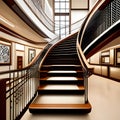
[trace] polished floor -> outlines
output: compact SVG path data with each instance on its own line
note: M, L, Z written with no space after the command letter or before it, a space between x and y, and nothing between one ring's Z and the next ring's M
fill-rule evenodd
M92 110L91 113L84 115L61 115L39 114L30 114L28 109L26 113L25 113L21 120L120 120L120 83L104 78L94 75L92 75L89 79L89 100L92 106Z

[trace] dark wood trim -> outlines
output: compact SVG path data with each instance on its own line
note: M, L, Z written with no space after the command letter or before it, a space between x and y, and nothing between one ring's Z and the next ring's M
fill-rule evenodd
M116 66L112 65L108 64L110 65L97 64L91 64L90 62L90 65L97 66L101 66L99 67L106 66L107 68L107 76L103 75L102 74L102 68L101 70L101 74L100 74L93 72L93 74L103 77L110 79L115 81L120 82L120 79L114 78L115 77L110 77L110 67L120 68L120 66Z
M61 15L65 16L63 15L69 15L69 13L54 13L54 15L63 16Z
M120 52L120 48L116 48L115 51L115 55L114 59L115 57L115 62L116 66L120 66L120 63L117 63L117 52Z
M117 82L120 82L120 79L118 79L106 76L100 74L94 73L93 74L95 75L109 79Z
M29 19L28 18L23 12L17 5L14 1L15 0L4 0L4 1L16 14L18 16L29 26L37 33L41 36L45 38L47 37L48 39L48 36L39 29L37 28L39 27L35 26L33 22Z
M100 62L102 65L106 64L104 65L109 65L110 63L110 50L105 50L107 51L102 51L100 55ZM107 63L102 61L103 57L104 59L105 57L109 57L109 62ZM109 52L109 55L102 55L102 53L107 53L105 52Z
M111 42L112 41L116 38L119 37L120 33L120 29L118 30L115 31L115 32L108 36L102 36L105 37L106 37L104 41L99 44L98 45L98 46L93 49L88 53L87 53L86 57L87 59L97 52L104 46ZM105 38L101 38L103 39Z
M113 1L114 0L105 0L103 4L100 6L99 10L103 10L109 3ZM101 1L102 0L100 0L100 1Z
M5 26L1 25L1 31L12 36L25 41L33 44L47 44L47 42L36 42L25 37L24 37L17 33L11 30Z
M6 120L6 79L2 79L4 80L0 80L0 119L2 120Z
M0 41L6 42L12 44L12 42L8 40L1 37L0 36Z
M17 51L21 52L25 52L25 50L18 50L14 49Z
M112 67L120 68L120 66L116 66L109 64L110 65L106 64L99 64L89 63L91 65L102 66L106 66L109 67L107 66Z

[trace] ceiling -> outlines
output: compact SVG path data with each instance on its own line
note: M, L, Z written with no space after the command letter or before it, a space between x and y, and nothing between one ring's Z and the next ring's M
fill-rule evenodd
M30 40L30 41L37 42L43 42L41 43L48 42L44 39L46 38L41 37L40 34L39 34L36 32L30 27L19 17L18 16L18 15L11 10L4 2L0 0L0 16L1 20L0 18L0 23L9 29L18 34L21 36L22 36Z

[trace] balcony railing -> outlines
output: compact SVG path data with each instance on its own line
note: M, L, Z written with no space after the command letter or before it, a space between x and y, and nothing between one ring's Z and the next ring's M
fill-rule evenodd
M87 55L92 48L95 47L95 46L103 41L104 41L105 38L101 39L99 38L107 36L106 37L106 38L111 35L111 31L113 33L117 31L119 29L120 19L120 1L118 0L111 0L110 2L106 4L105 2L98 10L95 11L95 12L92 16L88 22L88 23L85 29L84 28L84 33L82 35L81 41L80 41L82 49L83 50L85 55Z
M80 60L83 67L84 73L84 85L86 89L85 90L85 100L87 103L88 99L88 78L90 74L91 74L93 70L91 65L88 64L86 57L88 58L89 56L93 54L93 48L94 50L95 48L94 53L98 51L96 50L99 50L99 48L104 46L106 44L112 40L116 37L120 35L120 4L119 0L113 0L109 1L103 0L99 0L90 12L83 23L78 35L77 42L77 49ZM96 48L98 49L95 49Z
M19 70L13 70L0 72L0 108L1 120L19 120L24 113L27 109L29 105L36 95L37 93L37 89L39 85L39 65L46 53L51 46L51 44L48 44L45 48L32 62L29 66Z

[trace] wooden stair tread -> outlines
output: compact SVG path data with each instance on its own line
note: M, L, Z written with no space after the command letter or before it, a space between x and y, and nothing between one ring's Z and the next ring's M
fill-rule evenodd
M91 105L88 103L84 103L86 104L31 104L29 107L29 109L45 109L43 108L52 109L50 108L55 109L91 109Z
M84 86L74 85L40 85L38 88L38 90L84 90L85 89Z

